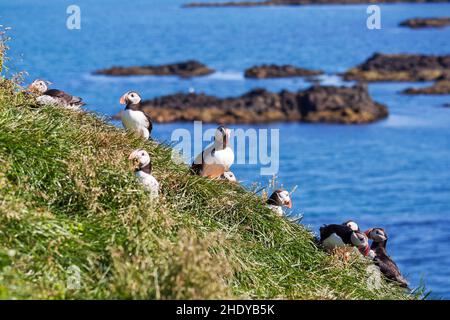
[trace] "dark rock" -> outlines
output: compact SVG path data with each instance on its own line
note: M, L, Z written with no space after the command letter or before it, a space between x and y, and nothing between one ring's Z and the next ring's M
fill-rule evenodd
M151 114L155 122L200 121L211 123L251 123L282 122L319 122L353 124L372 122L387 117L388 111L386 107L375 102L370 98L366 85L356 85L352 87L314 86L306 90L296 92L282 91L278 93L274 93L261 89L255 89L239 97L235 97L222 99L204 94L176 94L157 98L143 102L143 108Z
M209 68L203 64L197 61L193 60L189 60L189 61L171 64L156 66L142 66L120 67L113 67L109 69L98 70L93 74L103 75L120 76L143 75L154 75L158 76L175 75L182 77L187 77L202 76L210 74L214 72L214 70Z
M436 82L431 86L423 88L408 88L403 91L404 94L422 94L435 95L450 94L450 81L448 80L441 80Z
M323 71L317 70L311 70L300 68L290 65L280 65L282 66L274 65L263 65L252 67L246 70L244 74L246 78L256 78L260 79L265 78L272 78L295 77L302 77L315 76L323 74Z
M400 23L400 26L403 26L415 29L422 28L441 28L450 25L450 17L442 17L440 18L415 18L406 20Z
M381 54L377 53L360 65L347 71L344 75L345 80L381 81L430 81L437 80L441 78L450 79L450 55L439 56L425 55L401 54Z
M240 1L218 2L195 2L184 5L184 7L237 7L270 6L288 6L329 4L345 4L386 3L438 3L449 2L449 0L261 0L259 1Z

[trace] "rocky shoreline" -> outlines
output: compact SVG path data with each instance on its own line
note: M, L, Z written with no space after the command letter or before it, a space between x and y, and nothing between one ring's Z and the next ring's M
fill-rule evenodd
M414 94L418 94L437 95L441 95L450 94L450 81L448 80L439 80L441 81L437 81L432 85L428 87L420 88L409 88L405 89L402 93L411 95Z
M217 2L190 2L182 6L186 8L205 7L244 7L267 6L288 6L311 5L341 4L343 5L348 4L363 4L386 3L441 3L450 2L449 0L262 0L258 1L239 1Z
M216 71L199 62L195 60L188 60L188 61L170 64L154 66L141 66L119 67L117 66L107 69L98 70L93 73L96 75L121 76L148 75L159 76L166 76L170 75L179 76L184 78L209 75Z
M202 121L208 123L215 123L220 122L229 124L238 123L298 122L354 124L369 123L388 117L388 108L372 100L365 85L358 84L352 87L314 86L305 90L296 92L282 91L278 93L274 93L261 89L255 89L241 96L221 99L213 96L192 93L188 94L180 93L157 98L142 102L143 109L151 114L154 121L160 123Z
M448 26L450 26L450 17L442 17L438 18L415 18L406 20L400 23L400 26L408 27L413 29L426 28L442 28Z
M307 77L321 75L325 72L318 70L312 70L301 68L291 65L276 65L272 64L270 65L264 65L256 66L246 69L244 75L247 78L254 78L258 79L273 78L300 77Z
M384 81L408 81L412 82L419 81L431 81L445 79L450 79L450 55L438 56L406 54L383 54L377 53L358 66L347 71L342 77L346 80L351 80L377 82Z

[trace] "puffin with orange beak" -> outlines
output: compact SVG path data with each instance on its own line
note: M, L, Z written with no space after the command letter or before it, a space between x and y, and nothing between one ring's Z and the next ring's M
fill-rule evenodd
M219 126L216 130L213 143L204 150L195 158L191 168L193 173L204 177L213 178L219 178L226 172L230 171L230 168L234 162L234 153L229 144L229 141L231 133L229 129L223 126Z
M125 109L121 115L122 124L127 130L136 132L140 135L145 139L149 139L153 126L152 121L149 114L142 109L141 102L142 99L138 93L134 91L129 91L124 94L120 99L120 104L126 105Z
M146 151L141 149L138 149L133 151L130 155L128 159L133 162L136 167L135 172L137 178L147 191L149 191L152 198L157 198L159 194L159 184L157 180L153 177L152 172L152 165L150 155Z
M273 211L279 216L284 216L283 206L284 207L286 207L290 209L292 208L292 201L289 192L284 190L278 189L273 192L271 196L267 199L267 207L271 209Z
M63 91L56 89L49 89L48 87L51 83L44 80L38 79L32 82L28 87L29 91L38 95L36 99L40 105L49 105L58 106L73 110L79 110L85 104L80 97L73 96Z

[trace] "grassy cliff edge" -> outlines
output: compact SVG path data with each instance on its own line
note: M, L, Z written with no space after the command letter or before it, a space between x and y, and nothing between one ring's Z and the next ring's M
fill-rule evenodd
M224 298L273 299L411 299L395 285L385 282L375 289L367 285L367 262L355 257L346 262L328 255L316 246L311 231L300 225L293 225L272 214L258 197L240 187L217 181L211 181L190 175L187 166L172 162L170 148L152 141L146 142L107 123L99 117L90 113L69 111L53 107L36 107L34 101L10 81L0 79L0 298L73 299L207 299ZM136 182L127 157L134 148L145 148L152 156L155 177L161 182L162 194L159 203L154 203ZM74 272L78 277L73 285Z

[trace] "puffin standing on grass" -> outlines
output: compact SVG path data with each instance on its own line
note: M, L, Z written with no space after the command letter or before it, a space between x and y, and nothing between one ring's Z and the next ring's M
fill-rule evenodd
M351 230L353 229L346 225L331 224L329 225L325 225L320 228L320 241L326 250L332 250L339 247L343 247L348 245L352 246L357 247L363 256L371 258L374 258L374 253L370 249L369 245L368 238L365 234L359 231Z
M37 79L30 84L28 88L30 91L39 94L36 100L39 104L46 105L54 105L63 107L68 109L75 110L79 110L85 104L80 97L73 96L63 91L55 89L49 89L48 87L51 83L45 80Z
M127 130L134 131L141 135L145 140L149 139L153 126L152 121L149 114L144 111L141 106L141 97L137 92L133 91L129 91L124 94L120 99L120 104L126 105L125 109L121 115L122 124Z
M266 203L268 208L270 209L276 214L281 217L285 216L284 212L283 207L286 207L290 209L292 208L292 201L289 192L285 190L278 189L273 192L269 198L268 198ZM299 222L303 219L303 215L299 215L294 218L287 219L291 222L295 223Z
M215 133L214 142L203 151L195 158L191 168L193 173L204 177L215 178L219 178L226 172L230 171L230 168L234 162L234 153L232 149L229 145L230 134L231 134L229 129L219 125Z
M388 254L386 249L388 237L386 232L381 228L371 228L365 232L368 238L372 240L371 248L375 253L375 257L374 261L375 265L379 267L381 272L384 276L390 280L397 282L401 287L408 288L408 284L407 280L403 277L396 263L392 260Z
M147 191L149 191L152 198L157 198L159 194L159 184L157 180L152 176L152 165L150 155L146 151L141 149L137 149L130 154L129 159L135 163L137 167L135 173L141 183Z

